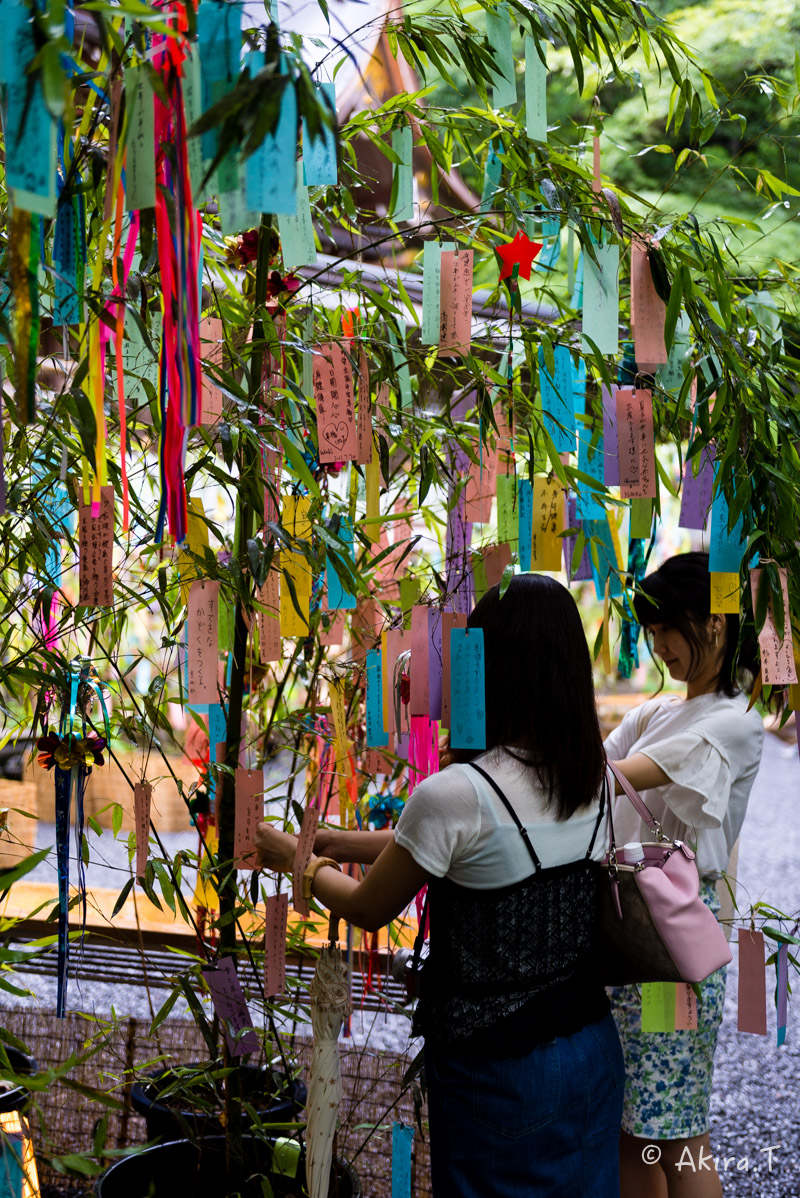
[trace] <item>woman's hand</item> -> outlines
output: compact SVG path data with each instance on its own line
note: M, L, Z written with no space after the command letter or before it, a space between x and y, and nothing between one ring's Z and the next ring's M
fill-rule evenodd
M261 823L255 833L254 842L258 852L260 867L278 872L292 872L298 842L297 837L280 830L273 824Z

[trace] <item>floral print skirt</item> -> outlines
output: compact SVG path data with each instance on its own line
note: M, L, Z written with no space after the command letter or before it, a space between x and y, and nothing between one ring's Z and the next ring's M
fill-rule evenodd
M631 1135L650 1140L687 1139L709 1131L709 1109L713 1070L713 1059L723 1012L727 967L723 967L701 983L697 1014L698 1027L694 1030L656 1033L641 1031L641 1004L639 987L633 986L613 987L608 991L624 1054L626 1075L622 1128ZM703 879L700 890L701 898L716 914L720 908L714 881Z

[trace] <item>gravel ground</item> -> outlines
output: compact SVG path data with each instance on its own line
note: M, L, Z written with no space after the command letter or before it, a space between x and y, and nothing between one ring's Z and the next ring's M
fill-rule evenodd
M776 1047L775 1009L768 992L768 1036L760 1037L737 1032L737 963L735 954L729 970L725 1012L716 1060L711 1136L726 1198L800 1198L800 1034L793 1028L791 1002L786 1044ZM800 764L796 747L767 735L761 769L753 790L741 843L738 876L738 900L741 911L762 898L786 913L800 910L800 821L797 817L797 797L800 790ZM144 988L70 981L70 1008L105 1014L113 1007L118 1013L146 1018L149 1012ZM408 1022L405 1018L356 1012L352 1021L353 1041L401 1052L407 1048ZM128 873L126 847L113 842L109 833L98 839L89 833L93 863L89 869L89 885L120 887ZM55 1001L55 981L31 976L27 981L41 1006L50 1007ZM169 852L195 847L193 832L164 836ZM34 876L42 881L54 876L54 864L49 860L41 865ZM43 824L39 831L39 845L52 844L52 830ZM186 1009L177 1003L172 1015L186 1016Z

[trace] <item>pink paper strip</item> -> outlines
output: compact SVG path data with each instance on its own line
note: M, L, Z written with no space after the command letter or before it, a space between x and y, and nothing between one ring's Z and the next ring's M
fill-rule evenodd
M412 717L429 715L430 707L430 672L429 667L430 627L435 614L433 609L426 605L414 605L411 614L411 660L410 683L410 713Z
M676 988L675 1023L675 1030L696 1030L698 1025L696 996L690 984L684 983L677 983Z
M152 787L148 782L135 782L134 789L134 804L136 848L136 877L141 878L145 876L149 853L150 812Z
M473 250L442 251L441 258L440 289L440 349L463 355L469 354L471 341L473 267Z
M237 869L250 870L259 868L257 851L254 844L255 831L264 818L263 781L263 773L260 769L252 772L246 769L238 768L235 775L234 861Z
M646 368L666 363L668 359L664 337L666 306L655 291L647 250L633 245L631 252L631 321L633 329L636 362L639 370L647 372Z
M218 632L219 582L209 581L194 581L190 587L188 603L188 672L187 695L190 704L215 703L219 701L218 682L218 663L219 659Z
M466 613L444 612L442 616L442 711L441 720L442 726L449 729L451 714L451 691L450 682L451 678L450 661L450 634L453 628L465 628L467 624L467 617Z
M647 390L626 390L618 390L616 403L619 449L620 479L620 492L622 497L656 498L656 476L652 400L651 392Z
M766 1006L766 974L763 932L738 929L739 964L738 993L738 1031L761 1035L767 1035Z
M770 598L764 625L758 637L761 658L762 680L767 685L785 685L797 683L797 676L795 664L789 603L787 572L786 567L778 567L784 606L784 620L783 639L779 637L775 621L772 603ZM755 568L750 571L751 594L754 611L756 607L760 585L767 585L766 579L761 584L762 568Z
M288 919L288 893L268 897L266 904L265 931L265 997L273 997L284 994L285 989L286 935Z
M319 345L313 359L313 387L316 404L319 454L319 462L326 463L353 461L358 457L358 446L351 365L342 348L334 342Z
M619 485L620 475L618 436L616 403L618 388L615 384L609 388L602 386L604 454L604 482L605 486Z
M307 807L304 813L299 836L293 870L293 886L292 905L295 911L305 918L310 915L310 908L308 902L303 896L303 876L313 852L315 838L318 826L319 812L314 807Z
M206 317L199 324L202 363L218 367L222 366L224 337L222 320L217 317ZM223 397L222 392L211 376L204 370L202 374L201 409L201 424L214 426L221 417L223 408Z

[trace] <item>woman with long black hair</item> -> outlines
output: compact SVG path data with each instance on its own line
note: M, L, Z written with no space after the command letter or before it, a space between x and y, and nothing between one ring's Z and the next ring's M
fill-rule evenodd
M711 614L709 560L704 552L673 556L644 579L635 600L636 617L643 626L655 656L661 660L674 681L686 684L686 697L659 694L628 714L606 740L606 752L640 793L668 837L683 840L695 850L703 900L717 913L719 909L716 883L726 869L742 826L750 791L760 763L764 731L759 713L748 709L747 694L760 667L754 634L740 635L739 615ZM717 1198L722 1192L709 1144L709 1108L714 1056L725 991L725 967L701 984L697 1030L655 1033L641 1032L641 1000L636 987L619 987L611 992L612 1006L622 1040L626 1066L626 1084L621 1145L621 1198ZM653 838L623 795L614 806L615 837L619 843Z
M503 595L493 586L470 615L467 628L484 630L486 686L486 752L453 752L451 765L421 783L407 802L393 835L333 833L326 836L324 850L340 860L371 860L370 846L385 846L362 882L342 875L335 863L313 856L307 874L314 897L341 918L368 930L380 928L398 915L427 881L429 888L431 943L415 1022L425 1037L433 1190L437 1198L523 1198L524 1194L565 1198L618 1198L618 1147L623 1081L622 1053L606 995L593 966L605 837L603 796L607 786L604 754L595 706L590 657L576 604L564 586L545 576L528 574L515 577ZM261 825L256 838L264 867L290 871L297 840L271 825Z

